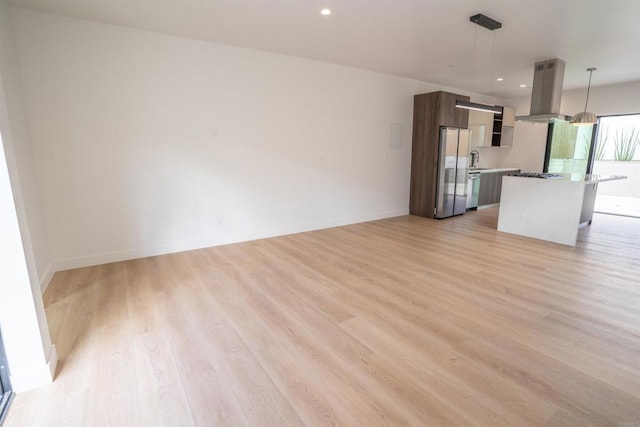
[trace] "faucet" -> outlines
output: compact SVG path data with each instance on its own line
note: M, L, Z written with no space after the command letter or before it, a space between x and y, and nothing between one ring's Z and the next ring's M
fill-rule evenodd
M478 151L474 149L470 153L471 158L470 163L470 168L475 168L477 165L480 159L480 156Z

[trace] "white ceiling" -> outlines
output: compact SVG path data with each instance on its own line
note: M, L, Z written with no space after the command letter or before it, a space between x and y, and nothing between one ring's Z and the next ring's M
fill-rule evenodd
M103 1L99 0L10 0L12 5L106 23L252 48L346 65L460 88L502 97L529 95L535 61L559 57L567 62L564 89L586 87L588 78L587 67L598 67L593 76L593 86L640 80L640 0L427 0L413 1L391 0L317 0L207 1L178 0L168 1L138 0ZM477 13L483 13L503 23L503 28L492 32L469 22L468 18ZM327 6L334 12L328 17L321 16L319 11ZM496 77L504 77L504 82L496 82Z

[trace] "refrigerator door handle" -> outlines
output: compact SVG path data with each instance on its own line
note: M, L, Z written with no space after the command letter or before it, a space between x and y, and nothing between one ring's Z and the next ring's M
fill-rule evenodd
M441 127L440 131L437 172L436 211L435 218L446 218L454 215L457 161L459 128Z
M446 154L447 132L447 128L440 128L438 153L437 172L436 202L436 206L434 214L435 218L444 218L444 208L445 196L444 192L445 186L445 168Z
M456 163L456 174L454 194L454 215L462 214L466 213L467 186L468 172L469 139L469 130L465 129L460 129L458 133L458 149Z

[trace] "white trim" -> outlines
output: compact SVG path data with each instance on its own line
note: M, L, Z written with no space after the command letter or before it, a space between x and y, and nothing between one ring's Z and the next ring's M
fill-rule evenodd
M478 210L483 209L492 208L500 205L500 203L492 203L494 204L490 204L482 205L477 207Z
M377 220L399 216L408 215L409 209L399 209L355 217L335 218L331 220L307 225L301 225L290 227L283 227L252 235L232 239L213 241L196 240L169 245L164 245L116 251L76 258L56 260L53 265L53 271L60 271L122 261L161 255L223 245L304 232L352 224Z
M25 372L25 371L10 374L9 378L11 383L12 391L18 393L26 391L51 383L54 378L58 360L55 344L50 346L48 361Z
M56 271L53 268L53 264L50 264L46 270L43 276L41 277L39 285L40 286L41 294L44 295L44 294L52 280L53 276Z

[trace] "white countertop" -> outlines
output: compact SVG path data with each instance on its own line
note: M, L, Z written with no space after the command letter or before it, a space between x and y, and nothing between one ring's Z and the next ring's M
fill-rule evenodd
M627 179L627 176L617 175L610 175L588 174L579 174L575 173L573 174L562 174L561 173L562 177L544 179L544 178L517 177L517 176L511 178L531 179L543 182L555 182L560 181L581 182L587 184L591 184L608 181Z
M610 175L588 174L563 174L567 177L565 179L575 182L579 182L582 181L588 184L609 181L627 179L627 176L617 175Z

